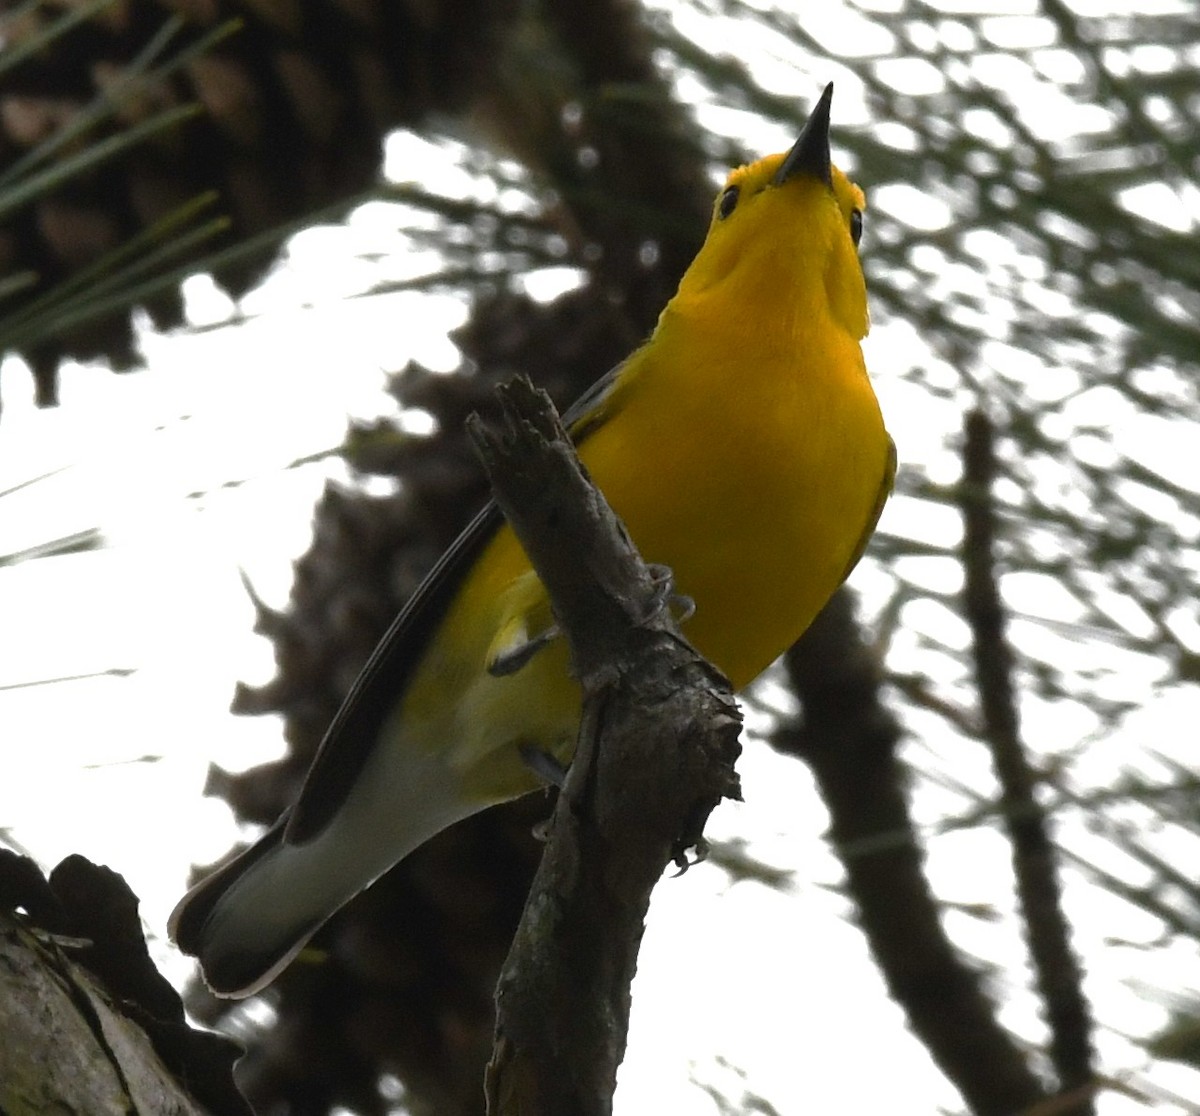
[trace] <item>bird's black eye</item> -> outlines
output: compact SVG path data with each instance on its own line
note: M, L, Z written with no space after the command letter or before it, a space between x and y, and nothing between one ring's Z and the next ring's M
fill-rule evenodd
M863 215L861 209L855 208L851 210L850 219L850 234L853 242L857 247L860 242L863 229Z
M740 190L737 185L732 185L725 189L720 198L718 206L718 215L720 219L726 219L734 210L738 202Z

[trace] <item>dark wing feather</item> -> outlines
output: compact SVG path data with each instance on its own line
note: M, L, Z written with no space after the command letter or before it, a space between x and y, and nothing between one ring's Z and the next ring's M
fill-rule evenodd
M385 722L401 698L426 647L471 569L504 520L494 501L489 501L446 551L411 596L374 650L327 730L284 830L283 841L300 844L317 835L339 810L379 740ZM563 420L577 445L612 416L612 392L624 363L611 370L584 393L566 413Z
M631 364L632 357L616 365L592 384L568 409L563 415L563 422L576 446L580 445L589 434L609 420L617 408L615 404L622 394L614 390L622 373Z
M377 742L385 722L400 699L424 649L476 559L504 520L496 505L490 500L437 562L400 611L359 674L327 730L292 811L283 839L290 843L303 843L319 833L343 804Z

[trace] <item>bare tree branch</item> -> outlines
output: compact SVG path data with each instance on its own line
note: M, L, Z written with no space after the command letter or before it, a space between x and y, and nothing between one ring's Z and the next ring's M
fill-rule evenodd
M121 876L78 855L69 856L45 879L31 859L0 847L0 1112L29 1114L75 1112L103 1115L170 1112L182 1116L250 1116L250 1108L235 1088L232 1070L240 1049L233 1040L188 1027L180 998L151 962L137 910L139 902Z
M1082 1090L1078 1102L1063 1110L1073 1116L1090 1116L1095 1107L1087 1087L1093 1083L1090 1009L1082 991L1082 974L1070 941L1070 930L1062 909L1056 854L1046 813L1035 797L1037 775L1029 763L1021 740L1013 679L1013 656L1005 635L1005 616L997 584L994 555L996 515L991 495L996 469L992 423L982 411L976 410L967 415L962 498L964 529L963 553L966 616L973 634L973 656L985 731L1002 793L1002 811L1013 848L1013 863L1019 902L1026 924L1032 960L1051 1029L1050 1055L1065 1094Z
M610 1113L616 1072L625 1050L632 979L651 891L670 861L683 865L685 849L702 843L703 824L721 798L740 796L735 771L740 721L727 681L684 641L670 612L670 582L664 570L647 567L636 554L622 526L586 478L547 397L520 379L502 391L503 424L494 432L475 419L470 428L502 506L550 594L584 695L578 748L551 823L548 843L498 986L496 1042L486 1084L489 1114L587 1116Z

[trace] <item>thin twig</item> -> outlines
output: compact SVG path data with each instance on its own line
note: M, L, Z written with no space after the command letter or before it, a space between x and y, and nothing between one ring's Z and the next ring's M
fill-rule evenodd
M977 409L967 416L963 484L965 608L973 639L973 655L985 735L1001 787L1003 814L1012 845L1017 891L1037 981L1051 1029L1050 1054L1064 1094L1072 1094L1076 1101L1063 1110L1075 1116L1089 1116L1094 1110L1090 1009L1082 991L1082 973L1070 941L1070 929L1062 909L1057 859L1047 814L1036 799L1037 774L1026 756L1020 735L1013 679L1014 659L1004 631L1006 619L998 588L995 564L996 517L991 491L997 470L991 421Z
M926 877L923 841L910 813L905 786L905 770L896 754L901 727L881 699L882 670L872 648L863 641L850 594L844 589L826 606L806 634L784 657L789 680L802 705L802 715L786 720L771 738L777 750L801 756L811 767L830 815L829 837L845 868L848 893L857 906L860 924L892 996L907 1014L910 1026L976 1116L1011 1116L1045 1099L1046 1092L1018 1045L998 1022L980 975L956 950L942 925L942 912Z

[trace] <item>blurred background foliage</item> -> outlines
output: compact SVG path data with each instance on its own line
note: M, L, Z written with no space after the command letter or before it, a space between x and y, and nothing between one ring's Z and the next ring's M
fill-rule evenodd
M783 710L772 744L809 762L826 801L849 895L894 997L972 1112L1022 1112L1064 1089L1055 1111L1088 1111L1096 1094L1198 1110L1200 1090L1171 1099L1163 1060L1199 1066L1200 1005L1197 771L1193 742L1200 668L1200 390L1200 143L1200 10L1191 0L1157 0L1133 12L1104 0L868 0L805 11L736 0L681 3L283 0L5 4L0 33L0 340L33 367L43 403L54 400L59 361L102 355L118 368L137 362L125 306L144 305L162 329L180 325L179 275L207 269L236 296L261 277L282 237L371 196L389 202L410 244L438 246L443 264L416 284L470 293L459 373L445 377L411 365L391 377L397 408L425 411L434 429L420 437L390 418L353 427L342 451L365 484L327 488L285 612L259 605L259 628L276 643L277 678L236 695L239 712L283 714L290 752L278 765L211 781L246 820L267 823L290 801L334 708L397 608L485 494L461 425L500 380L525 371L566 402L644 337L702 236L712 187L725 166L785 146L823 82L834 80L835 157L869 192L864 257L874 321L868 356L902 458L896 496L854 584L858 604L844 597L754 700ZM265 996L270 1011L233 1009L193 989L192 1010L248 1039L243 1084L262 1111L351 1111L476 1112L490 1036L490 993L538 851L528 832L547 805L533 798L443 833L325 928L326 963L295 967ZM462 189L442 194L416 162L379 181L383 136L404 126L460 163ZM938 895L947 862L976 855L998 875L996 900L970 907ZM1048 967L1037 910L1008 898L1007 849L1015 880L1028 880L1052 913L1064 885L1070 939ZM1109 969L1162 974L1114 983L1162 1009L1155 1033L1130 1034L1113 989L1099 989L1097 949ZM963 589L971 566L1001 581L1002 623L985 630ZM966 415L990 431L995 460L963 488ZM550 302L531 297L528 276L549 267L572 269L576 280ZM1024 792L996 775L1000 736L1021 756ZM980 696L998 679L1012 683L1003 732ZM733 876L772 877L729 845L716 858ZM963 536L961 509L980 508L994 539ZM1021 935L1035 960L1030 970L1010 962ZM1052 840L1028 864L1029 826ZM726 1112L763 1102L714 1097Z

